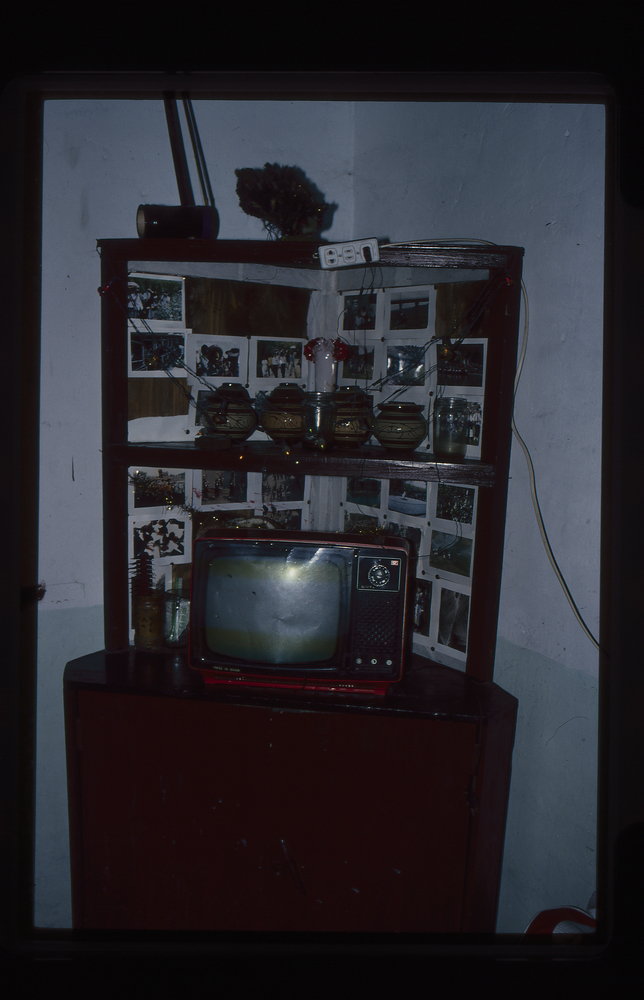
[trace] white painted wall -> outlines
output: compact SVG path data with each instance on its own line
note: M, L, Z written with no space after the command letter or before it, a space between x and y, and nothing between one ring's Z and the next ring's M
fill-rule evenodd
M327 238L339 240L374 235L395 241L466 236L525 247L524 274L530 305L529 345L516 406L516 422L533 455L542 510L558 562L590 629L597 635L599 576L604 135L604 108L592 105L455 103L205 102L193 100L224 239L263 238L262 224L241 212L235 190L234 168L276 162L300 166L337 209ZM102 525L100 452L100 319L98 238L134 238L136 206L141 202L175 204L179 202L161 101L78 101L47 102L44 133L41 411L40 576L48 590L39 608L36 918L38 926L71 926L61 685L65 661L102 646ZM567 903L585 907L594 888L597 719L597 653L574 619L544 553L534 516L523 453L513 446L496 680L520 699L498 931L519 933L538 909Z

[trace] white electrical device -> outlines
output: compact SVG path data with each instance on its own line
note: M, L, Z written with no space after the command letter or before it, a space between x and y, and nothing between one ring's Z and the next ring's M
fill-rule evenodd
M318 251L321 267L327 269L372 263L379 261L379 251L377 238L359 240L320 246Z

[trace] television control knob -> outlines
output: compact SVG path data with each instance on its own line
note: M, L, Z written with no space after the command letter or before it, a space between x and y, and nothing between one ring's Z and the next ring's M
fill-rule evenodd
M378 661L377 658L371 658L370 662L372 666L373 665L377 665Z
M355 662L357 665L361 665L362 663L363 662L361 657L357 657L355 661Z
M392 666L393 665L393 661L391 659L387 659L386 661L386 665L388 666Z
M389 582L390 576L390 571L384 564L376 563L368 570L368 579L371 584L376 587L383 587Z

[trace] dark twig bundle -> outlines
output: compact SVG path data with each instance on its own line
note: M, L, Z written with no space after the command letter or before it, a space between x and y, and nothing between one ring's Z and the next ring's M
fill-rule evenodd
M236 191L244 213L262 220L270 238L309 238L318 234L325 227L323 220L326 211L335 207L327 204L322 196L299 168L266 163L263 169L246 168L234 170L238 179Z

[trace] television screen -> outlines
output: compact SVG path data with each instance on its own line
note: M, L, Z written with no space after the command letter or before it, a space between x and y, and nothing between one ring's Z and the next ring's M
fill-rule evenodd
M204 624L207 648L216 657L229 657L250 663L287 665L321 663L332 660L345 641L348 625L352 551L332 548L285 546L258 553L256 546L241 543L228 548L225 552L214 552L209 561L207 576Z

